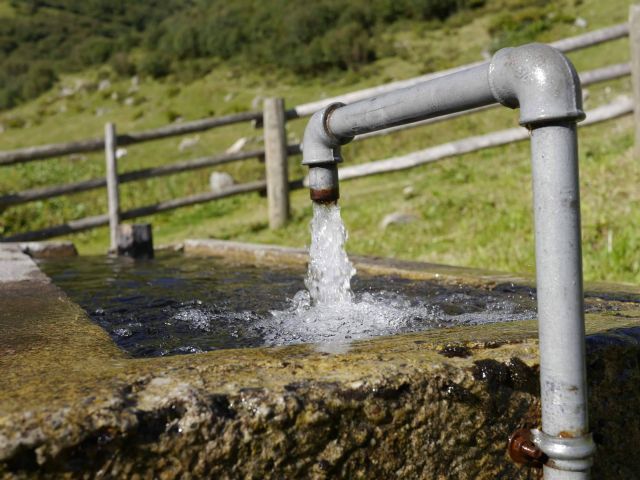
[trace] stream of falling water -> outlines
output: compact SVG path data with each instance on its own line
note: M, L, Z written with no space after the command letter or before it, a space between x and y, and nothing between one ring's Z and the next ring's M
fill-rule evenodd
M353 300L353 294L351 288L351 279L357 272L349 260L345 248L345 244L347 240L347 232L341 217L339 205L334 204L326 205L313 203L313 218L311 224L311 245L309 251L310 260L305 285L309 293L312 305L319 306L326 306L336 304L351 304Z

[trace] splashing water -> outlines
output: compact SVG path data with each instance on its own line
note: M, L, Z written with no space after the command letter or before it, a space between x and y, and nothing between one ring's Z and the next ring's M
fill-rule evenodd
M311 233L310 260L305 285L309 293L312 305L351 304L353 299L353 294L351 290L351 279L356 272L345 251L345 245L347 238L347 232L340 215L340 207L336 204L325 205L313 203L313 218L311 224Z
M443 327L535 318L535 298L533 290L506 285L489 290L463 285L448 285L400 278L362 275L356 277L342 249L338 249L343 269L342 294L332 295L343 301L312 301L309 290L302 288L303 270L281 268L265 269L250 265L240 265L220 259L192 257L186 263L183 256L160 252L154 262L135 264L122 258L102 257L85 257L74 261L67 258L40 262L49 275L88 311L93 320L108 331L116 343L136 357L181 354L225 348L239 348L314 342L319 350L335 352L344 351L352 340ZM315 262L307 282L318 297L324 298L317 279L323 269ZM314 245L314 249L323 251L324 245ZM319 215L333 213L324 208ZM344 243L344 237L339 235L337 243Z
M260 321L258 327L267 345L279 345L295 343L315 343L329 351L338 351L352 340L453 325L490 322L504 320L507 316L524 318L528 315L517 315L513 303L487 302L484 312L470 312L463 307L452 315L444 311L442 306L414 298L408 298L398 293L384 291L352 293L351 280L356 272L345 251L347 232L340 215L340 209L336 204L326 205L314 203L311 230L310 260L305 285L308 290L300 291L290 301L290 308L270 312L272 317ZM468 303L470 299L460 299L462 304Z

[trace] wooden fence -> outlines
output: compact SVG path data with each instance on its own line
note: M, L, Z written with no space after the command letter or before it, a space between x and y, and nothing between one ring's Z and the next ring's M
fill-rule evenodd
M435 78L479 64L478 62L410 79L391 83L297 106L285 112L283 99L266 99L262 111L252 111L176 124L142 132L117 134L115 124L106 124L104 137L59 144L44 145L0 152L0 167L78 153L105 151L106 167L105 177L65 184L36 188L0 195L0 210L16 205L106 187L109 201L109 211L105 214L71 220L64 224L1 238L0 241L24 241L39 240L86 230L110 224L111 246L115 247L116 227L122 221L249 192L267 192L270 228L278 228L285 224L289 214L289 191L304 187L306 179L289 180L287 157L301 153L300 144L286 144L286 121L306 117L333 102L350 103ZM118 147L188 134L246 122L251 122L264 130L264 149L214 155L118 174L116 152ZM255 158L265 159L265 179L231 186L221 191L211 191L122 211L119 204L119 184L158 177ZM632 5L629 24L621 24L555 42L550 44L564 52L579 50L630 35L631 62L608 66L580 74L582 85L586 86L631 75L636 105L640 105L640 7ZM349 179L409 168L466 153L527 139L527 129L515 128L450 142L406 155L340 169L340 179ZM587 120L580 125L586 125L633 113L635 103L629 98L620 98L612 103L587 112ZM475 110L447 115L355 137L356 141L442 121L494 107L490 106ZM640 107L635 107L636 144L640 153Z

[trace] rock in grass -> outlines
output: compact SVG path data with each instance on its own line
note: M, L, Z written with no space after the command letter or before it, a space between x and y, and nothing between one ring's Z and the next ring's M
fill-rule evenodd
M403 188L402 192L405 199L409 199L414 198L416 194L414 189L412 185L408 185Z
M177 149L181 152L194 147L199 143L200 137L201 136L197 135L193 137L186 137L182 139Z
M406 224L412 223L418 219L417 215L399 212L395 212L385 216L380 223L379 226L383 231L391 225Z
M210 176L210 186L211 190L215 192L222 191L234 185L235 181L231 175L225 172L213 172Z
M249 140L247 137L242 137L237 140L227 149L226 149L225 153L231 154L240 152L247 144Z

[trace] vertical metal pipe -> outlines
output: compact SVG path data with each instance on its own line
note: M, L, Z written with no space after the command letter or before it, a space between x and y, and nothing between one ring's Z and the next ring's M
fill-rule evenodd
M574 471L558 470L545 465L543 468L543 476L544 480L589 480L590 476L589 472L581 471Z
M588 435L587 394L586 388L583 296L577 144L576 124L572 122L533 128L531 132L537 283L542 413L542 433L550 436L570 439ZM544 465L544 480L582 480L589 478L588 467L581 471L558 470L552 465Z

